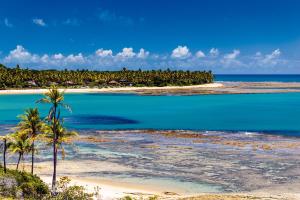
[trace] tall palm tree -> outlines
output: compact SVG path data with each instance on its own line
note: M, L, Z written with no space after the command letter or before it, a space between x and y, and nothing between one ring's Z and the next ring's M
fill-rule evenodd
M57 137L57 141L56 146L57 144L57 150L61 150L62 157L64 160L65 154L65 150L64 145L67 144L71 144L72 142L72 138L78 136L78 133L74 131L68 131L63 125L63 121L57 121L56 128ZM48 145L51 145L53 141L53 137L54 133L52 127L48 125L47 125L44 130L45 134L43 134L43 137L45 141Z
M9 148L12 153L18 153L18 159L17 163L16 170L18 170L19 166L21 160L24 161L24 156L25 154L30 152L31 150L31 143L30 138L28 138L26 133L22 132L17 132L13 134L12 133L12 138L13 138L12 142Z
M56 196L56 176L57 156L58 150L57 146L59 137L59 131L60 111L61 107L68 109L66 110L71 110L69 106L65 104L64 103L64 92L60 92L57 88L53 86L49 91L45 93L43 98L37 101L37 103L43 103L50 104L51 106L48 115L48 122L50 126L51 130L53 134L52 136L53 160L53 167L52 188L52 194Z
M39 112L37 108L30 108L26 110L24 114L19 116L19 117L21 120L17 128L21 131L27 134L31 141L32 142L31 147L31 172L33 175L34 163L35 145L35 141L38 137L41 132L44 125L44 124L40 117Z
M5 174L7 170L6 163L6 158L7 148L8 150L11 144L11 136L9 135L4 135L6 136L2 136L0 137L3 142L3 162L4 172Z

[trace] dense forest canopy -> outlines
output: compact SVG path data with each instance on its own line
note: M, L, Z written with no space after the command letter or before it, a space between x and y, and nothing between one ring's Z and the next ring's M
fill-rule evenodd
M8 68L0 64L0 89L19 88L46 88L52 85L56 85L60 87L68 87L72 88L81 87L111 87L134 86L138 87L147 86L164 86L177 85L175 86L193 85L209 83L213 82L214 77L211 71L187 71L155 70L146 71L138 70L128 70L124 68L120 71L100 71L78 70L64 70L60 71L56 70L43 70L21 69L18 65L14 68Z

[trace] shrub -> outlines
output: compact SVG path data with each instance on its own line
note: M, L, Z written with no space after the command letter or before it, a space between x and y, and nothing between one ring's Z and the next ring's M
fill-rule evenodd
M22 197L28 199L41 199L48 194L49 194L49 190L47 185L37 176L26 172L21 172L14 170L7 170L7 173L4 173L3 169L4 168L0 166L0 195L7 197L20 198Z

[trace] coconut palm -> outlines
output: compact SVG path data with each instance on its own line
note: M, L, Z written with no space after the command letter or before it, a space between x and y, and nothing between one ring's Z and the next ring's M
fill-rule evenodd
M57 150L60 150L62 154L62 159L66 158L65 157L65 150L64 146L67 144L71 144L74 137L78 136L78 133L74 131L68 131L63 125L63 121L57 121L56 127L57 141L56 145ZM53 141L54 133L52 127L52 126L47 125L44 130L45 132L45 134L43 134L43 138L48 145L51 145Z
M64 103L64 92L60 92L57 88L53 86L49 91L44 94L44 98L41 99L36 102L39 103L43 103L50 104L51 106L48 114L47 121L48 119L48 124L52 133L52 138L53 158L53 168L52 187L52 194L55 195L56 193L56 173L57 159L59 136L60 120L60 111L61 107L68 109L66 110L71 110L69 106L65 104Z
M37 108L30 108L26 110L24 114L19 116L19 117L21 120L17 128L25 134L26 133L28 137L31 141L32 142L31 147L31 172L33 175L34 163L34 155L36 150L35 149L35 142L38 137L41 133L44 124L40 117L39 112Z
M25 154L30 152L31 150L31 142L30 138L28 138L27 134L23 132L17 132L13 134L12 135L12 141L9 147L10 151L13 153L18 153L18 159L17 163L16 170L18 170L19 166L21 160L24 161L24 156Z
M4 172L5 174L7 170L5 169L7 169L6 164L6 158L7 148L8 150L11 144L11 136L9 135L4 135L6 136L2 136L0 137L3 142L2 147L3 145L3 162Z

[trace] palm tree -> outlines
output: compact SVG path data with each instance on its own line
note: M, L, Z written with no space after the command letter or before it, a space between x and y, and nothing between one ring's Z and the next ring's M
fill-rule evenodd
M41 132L44 125L44 124L39 115L39 112L37 108L30 108L26 110L24 114L19 116L19 117L21 120L19 124L18 125L18 129L23 132L26 133L27 133L28 138L30 138L32 143L31 146L31 163L32 161L31 168L31 172L33 175L34 163L35 145L35 141Z
M9 148L12 153L18 153L18 159L17 163L16 170L18 170L19 166L21 160L24 161L24 156L25 154L30 152L31 150L31 143L30 138L28 138L26 133L22 132L17 132L14 134L12 134L12 138L13 138L12 142Z
M72 142L72 138L78 136L78 133L74 131L68 131L63 125L63 121L57 121L56 128L57 137L57 141L56 146L57 144L57 150L61 150L62 155L62 159L66 158L65 157L65 150L64 145L67 144L71 144ZM43 137L45 141L48 145L51 145L53 141L53 137L54 133L52 127L52 126L47 125L44 130L45 132L45 134L43 134Z
M37 101L37 103L46 103L51 105L48 115L48 122L52 133L53 159L53 167L52 188L52 195L56 195L56 169L57 163L58 143L59 137L60 111L61 107L65 108L70 111L70 107L68 105L64 104L64 92L60 92L56 87L51 87L48 92L45 93L43 98Z
M6 163L6 156L7 150L10 146L11 145L11 141L9 140L11 140L11 136L9 135L4 135L6 136L2 136L0 137L3 141L3 162L4 172L5 174L7 170Z

